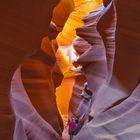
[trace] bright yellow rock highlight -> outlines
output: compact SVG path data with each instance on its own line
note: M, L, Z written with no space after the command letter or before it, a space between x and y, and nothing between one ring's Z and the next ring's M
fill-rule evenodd
M83 17L87 15L90 12L98 7L102 2L102 0L74 0L74 3L75 7L73 11L70 15L61 33L58 35L57 40L59 45L62 46L69 45L71 44L73 40L76 36L75 28L79 27L83 25L83 20L82 22Z

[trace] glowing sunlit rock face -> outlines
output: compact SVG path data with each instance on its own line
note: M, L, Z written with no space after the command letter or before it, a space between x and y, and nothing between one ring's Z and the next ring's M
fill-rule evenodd
M73 67L72 64L72 60L74 56L73 53L74 55L73 51L70 46L73 40L76 36L75 28L82 26L84 24L82 20L84 16L85 16L91 11L98 7L102 2L102 0L73 0L73 2L71 1L72 2L67 1L67 5L66 2L63 0L62 0L54 12L54 18L53 18L56 23L60 24L58 17L63 18L64 16L68 16L68 14L71 13L70 14L67 21L66 22L62 31L63 32L60 32L57 38L58 43L60 48L56 54L59 61L58 60L61 69L64 73L70 69L74 68ZM59 9L62 4L64 4L63 6L69 5L68 8L69 13L68 12L65 13L63 10L61 14L58 12L60 11ZM72 8L74 10L71 12ZM55 15L56 12L56 17ZM63 55L63 59L62 57ZM65 68L64 66L65 64ZM65 18L66 20L66 17Z
M97 0L99 1L93 0L74 0L74 9L72 13L70 15L64 27L62 32L59 34L57 38L59 45L63 46L68 45L70 45L71 44L73 40L76 36L75 28L76 28L83 25L82 18L85 16L91 11L99 6L102 2L102 0Z
M82 20L84 16L85 16L90 12L99 6L102 2L102 0L78 0L68 1L62 0L58 6L56 8L54 12L54 15L53 20L56 21L56 25L57 23L59 27L61 25L65 22L61 23L58 17L60 17L61 20L62 18L66 20L67 16L68 18L68 19L65 24L63 29L62 32L60 32L57 38L58 43L60 48L57 53L58 62L62 71L65 73L67 71L72 68L72 62L71 62L74 56L72 52L73 52L72 48L70 46L73 40L76 36L75 28L82 26L84 24ZM63 10L60 8L67 6L68 4L68 10L67 8L66 12L60 10ZM60 15L60 11L62 12ZM73 8L73 12L72 10ZM68 16L69 14L69 18Z
M74 72L71 71L71 72L68 70L73 69L72 61L75 56L73 52L73 49L71 45L73 40L76 36L75 28L82 26L84 24L82 20L84 16L86 16L90 12L99 6L102 2L102 0L94 1L96 0L73 0L73 9L74 9L71 13L63 28L62 32L60 32L57 38L58 44L59 44L59 48L56 54L57 60L60 67L60 68L64 74L64 77L72 77L74 76ZM66 121L67 114L68 116L69 103L72 92L73 86L75 81L74 78L69 78L71 79L64 79L60 87L58 88L56 93L57 97L57 103L59 108L62 115L65 116L64 118ZM64 87L68 87L67 89ZM65 99L67 100L64 100Z
M57 26L59 32L62 30L64 25L70 14L74 9L74 4L73 0L61 0L58 5L54 8L53 15L52 19Z

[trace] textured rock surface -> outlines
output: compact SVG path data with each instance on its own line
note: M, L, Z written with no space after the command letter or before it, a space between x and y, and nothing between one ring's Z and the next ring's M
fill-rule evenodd
M66 22L70 14L74 9L74 1L72 0L60 0L59 4L54 8L52 20L56 23L57 26L59 31L61 31L63 29L64 25Z
M63 126L62 121L57 108L56 103L55 91L56 87L60 85L63 78L63 76L60 70L55 61L56 60L55 55L55 50L52 48L54 47L52 43L46 37L42 42L41 49L34 55L24 62L24 63L21 68L21 73L24 86L31 101L33 105L37 111L42 117L45 121L52 125L55 130L61 135L62 133Z
M40 46L41 38L46 35L47 35L48 26L50 22L53 7L55 6L58 1L56 0L52 1L48 0L39 2L30 0L28 2L26 1L19 1L17 0L7 1L2 0L0 6L0 59L0 94L0 100L1 98L0 105L0 139L5 140L12 140L13 138L13 132L15 123L14 122L14 115L11 106L9 98L10 82L15 71L18 66L24 59L30 55Z
M128 140L140 139L140 132L139 134L140 126L139 116L140 117L139 109L140 103L139 105L140 84L138 85L140 61L139 56L140 51L139 50L139 26L137 26L140 21L138 17L137 19L139 1L135 1L131 2L125 1L117 0L115 4L116 4L117 18L118 20L116 34L116 51L114 71L115 75L123 85L126 91L119 87L115 84L116 87L110 88L114 83L112 85L113 80L111 81L111 85L106 87L106 90L104 86L99 90L92 107L91 108L91 114L94 118L84 125L84 126L79 133L73 140L100 140L98 139L107 140L114 140L112 139L118 140L122 139L123 140L127 139ZM118 94L124 95L125 98L103 111L102 109L108 104L111 104L113 98L117 95L117 96L122 97ZM106 31L99 27L107 27L99 25L103 18L105 24L104 15L99 21L98 30L103 38L102 32ZM131 92L135 87L135 90L130 94ZM106 45L105 40L104 43ZM127 90L130 92L126 92ZM114 95L115 92L115 96Z
M73 87L72 97L71 98L69 108L69 116L74 115L76 115L77 109L79 105L81 98L81 93L83 89L84 84L86 80L85 81L85 77L81 72L79 75L75 76L75 83Z
M80 140L78 139L85 140L100 140L98 139L107 140L114 140L112 139L118 140L122 139L123 140L127 139L128 140L132 140L136 139L136 140L140 139L140 132L139 134L140 128L139 118L140 116L139 110L140 106L139 100L140 88L140 84L133 92L131 96L125 100L120 104L104 112L99 115L95 116L93 120L92 120L83 127L79 133L74 139L75 140Z
M31 102L29 97L27 96L30 94L27 94L22 83L20 69L20 67L15 73L12 79L11 90L12 99L11 97L13 107L16 115L16 125L14 135L14 140L29 140L27 139L34 140L50 140L54 139L55 140L59 140L60 138L59 136L49 123L48 123L38 114L36 110L33 106ZM42 95L41 93L40 97ZM42 107L41 105L40 109ZM51 112L46 112L49 113Z
M116 42L116 52L114 68L114 72L117 77L122 84L130 91L134 91L133 90L136 86L140 77L140 44L139 40L140 36L140 25L139 27L140 21L140 16L138 16L140 9L138 5L140 5L140 1L134 0L133 2L129 0L129 1L123 0L125 1L117 0L116 3L117 16L117 20L118 24L117 23ZM126 5L127 2L127 7Z
M92 103L95 98L101 97L104 95L103 94L98 96L98 91L103 84L108 83L109 83L112 75L112 69L114 60L115 44L115 33L116 19L115 15L113 11L113 6L104 9L104 7L102 4L101 6L92 12L87 16L83 19L85 25L81 27L76 29L77 35L80 36L75 39L73 44L75 49L80 56L76 62L83 66L82 70L85 74L87 82L89 88L93 93L93 95L91 101L87 102L86 100L82 99L77 112L78 117L83 116L82 120L86 120L89 111ZM110 101L110 105L118 99L123 97L123 95L117 95L120 97L113 97L111 103ZM102 109L107 108L108 104L104 102L104 106L100 105ZM98 109L98 106L94 107L96 108L97 107Z
M129 92L126 92L118 87L112 87L112 85L108 85L111 79L115 48L114 47L114 32L115 22L114 11L108 12L108 8L103 13L99 10L90 13L90 15L84 18L85 26L77 29L77 35L80 36L78 46L85 45L83 49L75 47L79 55L78 63L83 66L83 72L85 72L89 87L93 92L95 96L91 99L95 99L90 109L91 109L90 115L94 118L84 126L74 140L96 140L100 139L107 140L118 139L129 140L140 139L140 127L139 123L140 113L139 109L140 107L139 102L140 84L134 91L134 89L138 83L140 75L140 46L139 41L140 37L139 33L140 31L139 24L140 20L139 15L140 7L139 9L140 2L137 0L114 0L116 5L118 24L117 23L116 40L116 52L114 69L114 73L121 83ZM61 134L60 125L58 129L55 124L58 124L59 115L57 115L56 122L52 122L52 117L49 121L47 117L48 113L43 113L50 108L44 104L48 104L45 99L46 95L43 90L43 95L29 97L31 98L39 114L36 111L29 100L21 83L20 74L18 70L13 77L11 89L13 105L16 116L16 123L15 123L15 117L12 110L9 98L10 83L13 75L18 66L39 47L42 37L47 34L48 27L51 16L51 12L53 7L57 1L48 1L48 0L40 2L34 1L24 1L20 2L16 0L9 1L5 1L1 2L0 9L0 41L1 45L0 50L0 84L0 100L1 98L0 107L0 139L5 140L12 140L14 135L14 140L22 140L33 139L40 140L51 139L49 140L61 139L52 127L42 119L40 115L53 126ZM48 65L47 66L41 63L41 69L37 69L36 72L41 70L40 77L47 75L47 79L53 79L55 81L56 74L59 78L57 69L53 75L51 69L53 65L49 58L44 57L42 54L37 59L37 63L35 64L38 68L38 59L42 61L47 60ZM57 87L59 85L59 81L54 83L55 85L49 83L49 90L53 86ZM50 100L54 103L52 107L56 107L54 99L55 99L55 94ZM33 98L38 98L41 102L36 102ZM116 103L118 99L126 97L121 101ZM56 116L57 109L54 113L49 115ZM38 83L40 84L39 90L45 85ZM31 81L30 86L36 88ZM37 74L31 73L32 78ZM44 69L46 69L50 72L45 73ZM79 84L78 78L75 87ZM15 124L16 125L15 133L13 132ZM73 7L71 2L70 12ZM71 108L75 111L75 106ZM73 100L75 105L77 101ZM45 106L42 109L41 104ZM26 82L30 82L26 78ZM50 93L55 91L47 91ZM108 3L109 0L104 0ZM69 12L65 14L68 16ZM33 65L32 60L30 64ZM79 1L75 0L75 3ZM21 110L25 110L22 113ZM72 38L68 43L71 42ZM52 78L50 77L52 73Z

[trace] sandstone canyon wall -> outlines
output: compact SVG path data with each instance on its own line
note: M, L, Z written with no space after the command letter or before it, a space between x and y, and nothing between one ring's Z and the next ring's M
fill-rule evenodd
M29 0L28 2L24 1L19 1L15 0L9 1L5 0L7 1L1 1L0 8L0 40L1 44L0 49L0 58L1 56L0 65L1 63L0 70L0 94L1 98L0 107L0 139L5 140L12 140L13 138L14 129L15 125L15 116L12 109L10 101L10 83L13 75L15 71L21 62L26 58L32 54L40 45L41 40L43 36L47 35L48 26L49 26L52 14L53 9L56 5L58 1L57 0L51 1L48 0L39 2L37 1L33 1Z

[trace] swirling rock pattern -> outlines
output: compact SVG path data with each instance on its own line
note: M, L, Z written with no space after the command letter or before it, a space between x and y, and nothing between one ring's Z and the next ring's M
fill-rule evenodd
M83 127L79 133L74 139L75 140L79 140L79 139L83 140L87 139L88 140L100 140L98 139L107 140L114 140L112 139L118 140L123 139L123 140L127 139L130 140L139 139L140 137L140 132L139 134L140 127L140 123L139 119L140 115L139 110L139 106L140 106L139 102L140 84L133 92L131 96L125 100L120 104L104 112L99 115L95 116L93 120L92 120Z
M0 31L0 58L1 56L0 62L1 66L0 67L0 100L1 98L0 105L0 139L5 140L12 140L13 138L13 134L15 123L14 114L12 110L10 101L9 97L10 85L11 80L14 73L17 68L22 61L29 56L40 46L41 40L43 36L47 35L48 26L49 26L53 8L57 4L58 0L54 0L52 1L48 0L37 2L39 1L35 1L29 0L28 2L24 0L23 1L13 0L9 1L5 0L2 0L0 6Z
M48 122L61 136L63 129L63 123L57 108L56 103L55 91L56 87L60 85L63 78L63 75L60 70L58 65L56 64L55 51L58 48L54 49L53 48L53 43L46 38L48 37L44 38L42 42L41 49L34 55L28 59L24 62L21 68L21 72L23 83L24 86L31 101L33 105L37 111L46 122Z
M108 92L104 89L98 92L92 107L90 111L93 111L94 118L89 122L85 124L79 133L73 140L100 140L98 139L107 140L121 140L119 139L125 140L125 139L129 140L140 139L140 132L139 134L140 127L140 123L139 119L140 115L139 110L139 95L140 91L139 76L139 68L140 66L139 61L139 57L138 55L140 51L138 45L139 32L136 33L136 30L139 31L139 26L137 26L140 21L139 18L136 19L139 9L138 7L139 1L129 1L128 7L125 6L128 1L115 0L117 16L118 23L117 21L116 38L116 53L115 60L114 73L119 80L123 85L128 92L125 91L121 88L117 87L116 93L120 94L122 91L125 95L124 96L125 98L120 102L110 107L102 112L100 109L104 109L102 105L101 108L97 108L100 106L99 102L104 102L108 100L109 105L111 103L109 99L114 98L114 92L110 87L112 84L112 80L109 87L107 86ZM102 98L100 101L97 97L100 93ZM95 107L100 113L94 112ZM98 26L98 31L102 34ZM132 46L134 47L132 52ZM126 72L128 68L128 73ZM115 87L112 89L115 90ZM95 106L99 106L96 108ZM99 24L100 26L100 19ZM128 11L129 8L129 13ZM135 35L135 40L134 38Z
M24 88L21 78L21 71L19 67L12 78L11 89L11 98L14 111L16 115L16 125L14 135L14 140L29 140L27 139L34 140L53 140L51 139L57 140L61 139L57 132L53 129L51 125L42 118L36 110L32 104L29 97Z

